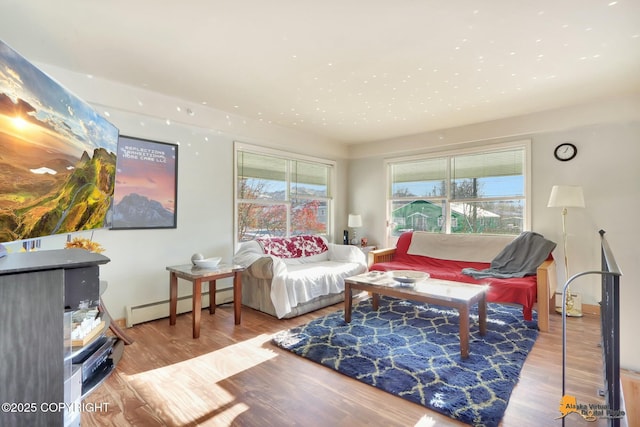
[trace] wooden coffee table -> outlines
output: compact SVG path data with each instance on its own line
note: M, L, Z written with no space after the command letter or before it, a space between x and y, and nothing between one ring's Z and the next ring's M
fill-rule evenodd
M486 299L487 286L469 284L431 278L417 282L414 287L407 287L401 286L386 274L374 274L370 272L345 279L345 321L350 323L352 308L352 290L362 290L372 293L372 306L374 310L378 309L380 295L384 295L402 299L411 300L439 305L457 309L459 313L459 329L461 358L466 359L469 354L469 308L478 303L479 324L480 334L485 336L487 312Z

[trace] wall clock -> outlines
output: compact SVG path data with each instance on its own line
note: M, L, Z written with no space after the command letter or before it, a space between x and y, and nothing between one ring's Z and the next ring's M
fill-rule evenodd
M557 146L554 151L554 155L557 160L562 161L568 161L574 158L577 154L577 148L574 144L570 143L562 143Z

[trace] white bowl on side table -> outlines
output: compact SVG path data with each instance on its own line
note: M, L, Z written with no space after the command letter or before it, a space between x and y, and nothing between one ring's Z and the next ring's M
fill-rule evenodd
M197 268L206 269L213 269L217 267L220 262L222 258L220 257L210 257L212 258L200 259L196 259L192 260L195 265Z

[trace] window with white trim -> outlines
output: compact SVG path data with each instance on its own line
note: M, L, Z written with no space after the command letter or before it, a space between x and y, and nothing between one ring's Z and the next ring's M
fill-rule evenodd
M387 162L389 182L388 195L388 211L390 237L398 237L403 231L416 230L438 233L517 234L529 228L528 201L528 165L529 140L471 150L439 153L417 157L394 159Z
M235 153L236 158L235 179L236 234L238 242L252 240L258 237L276 236L281 237L304 234L329 235L332 212L332 184L335 165L332 161L300 156L237 143Z

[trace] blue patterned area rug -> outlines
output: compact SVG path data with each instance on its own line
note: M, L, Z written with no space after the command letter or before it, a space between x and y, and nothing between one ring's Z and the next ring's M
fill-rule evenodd
M479 334L476 312L472 312L469 359L460 359L458 312L454 309L384 297L380 298L379 311L373 312L370 300L365 300L354 306L351 324L346 324L342 310L317 319L307 324L276 334L272 341L278 346L368 384L474 426L497 426L504 415L512 390L518 381L521 368L538 335L536 313L532 322L523 321L520 307L489 303L487 313L487 333L484 337Z

